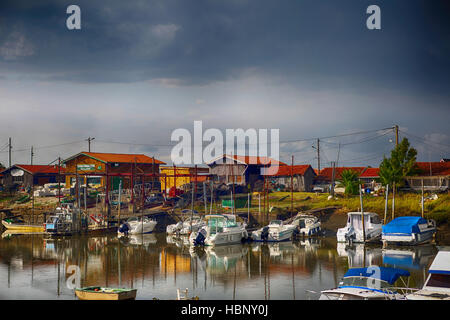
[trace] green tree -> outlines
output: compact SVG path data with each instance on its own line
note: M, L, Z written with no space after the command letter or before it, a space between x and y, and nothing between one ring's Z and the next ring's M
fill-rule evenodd
M345 194L348 195L354 195L358 193L359 191L359 183L358 179L359 177L359 173L353 170L349 169L342 171L341 175L341 179L339 181L345 188Z
M416 149L412 148L407 138L404 138L391 152L391 157L389 158L384 157L384 158L380 165L380 179L383 185L391 185L395 182L396 185L399 186L403 185L405 177L415 174L417 170L416 165L416 161L417 153Z

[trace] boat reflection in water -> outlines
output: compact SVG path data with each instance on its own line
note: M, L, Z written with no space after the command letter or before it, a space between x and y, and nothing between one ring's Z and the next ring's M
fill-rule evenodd
M362 244L357 244L349 245L345 243L340 243L340 241L337 245L337 252L340 257L348 257L348 268L371 266L369 265L377 265L381 264L382 260L382 249L378 247L370 247L366 245Z
M372 264L396 268L406 268L411 274L411 287L421 288L427 277L427 269L436 252L435 246L403 249L399 252L384 250L379 246L338 246L335 238L325 237L275 243L251 243L209 247L195 247L190 245L187 237L168 237L166 233L154 233L146 235L137 235L119 239L115 233L105 236L76 236L46 239L43 235L13 235L0 239L0 298L19 299L76 299L73 288L95 286L117 288L138 288L136 299L175 299L177 288L189 288L190 296L197 296L201 299L257 299L308 299L305 289L318 292L338 286L340 280L349 268ZM398 263L407 260L410 267ZM319 297L311 296L313 300Z
M187 247L188 248L190 247L189 236L187 235L177 235L171 234L166 236L166 243L170 245L174 245L179 248Z
M157 243L157 239L155 235L153 234L136 234L132 235L124 236L119 236L118 238L121 243L122 244L126 246L128 245L143 246L147 247L151 244L155 244Z
M403 247L384 249L382 254L383 258L383 263L390 266L404 268L410 270L410 269L421 270L426 268L431 262L436 255L437 251L436 247L432 245L422 245L424 246L408 247Z

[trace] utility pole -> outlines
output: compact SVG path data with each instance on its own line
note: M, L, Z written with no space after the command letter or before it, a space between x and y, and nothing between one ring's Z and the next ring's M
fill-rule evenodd
M10 167L12 166L11 157L12 144L11 143L11 137L9 137L9 146L8 144L9 150L9 167Z
M85 140L88 141L88 152L91 152L91 141L95 139L95 136L94 138L88 137L89 138Z
M396 147L398 146L399 140L399 126L397 125L394 126L396 142Z
M31 165L33 165L33 158L34 154L33 150L33 146L31 146L31 155L30 153L31 157Z
M318 172L320 175L320 139L317 139L317 149L318 165Z

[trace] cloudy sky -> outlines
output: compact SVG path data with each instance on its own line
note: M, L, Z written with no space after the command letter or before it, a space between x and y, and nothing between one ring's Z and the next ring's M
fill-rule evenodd
M0 7L0 163L8 164L7 141L12 136L13 163L30 163L30 146L35 148L34 163L46 164L60 156L64 158L87 149L86 137L95 137L91 150L101 152L132 152L145 153L170 163L170 135L175 128L193 129L193 120L203 120L203 128L257 128L280 128L280 141L294 141L281 144L281 160L289 161L292 153L296 163L317 163L314 138L321 137L321 154L322 168L339 159L339 165L377 165L393 146L393 130L382 130L396 124L400 125L400 137L407 137L419 151L419 160L434 161L450 156L450 18L449 1L403 0L378 1L350 0L163 0L41 1L1 0ZM381 7L381 30L368 30L366 8L373 3ZM66 9L71 3L81 7L81 30L68 30ZM366 132L358 135L344 135L352 132Z

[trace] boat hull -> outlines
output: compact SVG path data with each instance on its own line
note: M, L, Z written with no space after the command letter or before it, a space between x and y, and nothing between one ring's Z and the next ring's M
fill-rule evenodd
M136 297L137 289L131 289L126 291L116 292L100 292L88 291L81 289L76 289L75 292L77 297L81 300L134 300Z
M269 232L267 239L268 240L262 239L261 238L261 233L262 232L258 231L252 233L252 240L256 242L279 242L288 241L292 239L294 229L289 229L279 232Z
M149 221L151 222L144 223L143 227L141 221L130 225L130 229L128 232L128 234L147 234L153 232L154 229L157 223L156 221ZM125 234L122 232L118 231L119 234Z
M9 230L19 230L25 232L44 232L44 226L34 225L16 224L7 222L2 220L3 227L4 226Z
M423 232L418 233L402 234L382 234L382 240L385 241L389 244L408 245L413 245L426 243L431 241L436 231L435 229L431 229Z

